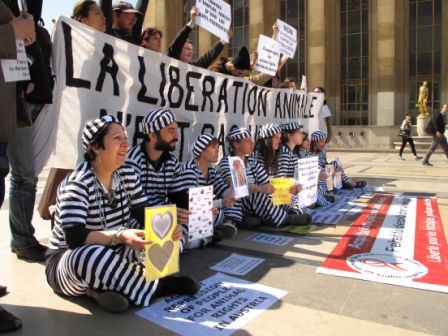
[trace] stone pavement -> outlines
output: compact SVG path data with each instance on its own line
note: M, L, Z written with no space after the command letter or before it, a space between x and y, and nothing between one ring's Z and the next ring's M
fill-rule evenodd
M203 280L214 273L208 269L208 265L218 262L234 252L246 255L265 258L265 262L244 278L250 281L285 290L289 293L279 302L237 331L235 335L269 336L278 335L442 335L448 335L448 298L446 294L314 273L317 268L347 230L347 225L329 226L305 236L292 235L294 242L286 247L274 247L267 249L264 245L244 240L252 232L241 230L235 239L227 240L205 250L194 250L181 257L181 269ZM55 295L46 284L43 265L18 260L9 250L8 205L7 200L0 212L0 284L7 285L10 293L0 300L2 306L22 318L25 327L13 335L174 335L173 333L135 315L135 307L120 315L110 314L102 311L88 298L66 299ZM344 153L328 152L329 159L340 157L349 176L367 178L371 185L381 186L387 191L437 195L445 232L448 232L448 161L440 154L434 154L432 161L435 167L425 167L408 155L406 161L399 161L397 153ZM51 224L40 219L36 211L34 220L38 239L44 244L48 242ZM39 182L39 194L42 189L48 171L44 171Z

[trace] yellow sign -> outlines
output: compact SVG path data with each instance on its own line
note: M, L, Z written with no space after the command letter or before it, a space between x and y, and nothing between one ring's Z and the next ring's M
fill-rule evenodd
M295 178L273 178L269 181L273 186L275 189L274 193L272 195L272 201L274 205L287 205L291 203L291 199L292 195L290 192L290 188L294 186L295 182Z
M145 253L146 281L150 282L156 279L175 273L179 271L179 241L173 241L172 236L177 224L177 218L176 207L174 206L164 206L145 208L145 218L146 240L152 241L152 244L145 246Z

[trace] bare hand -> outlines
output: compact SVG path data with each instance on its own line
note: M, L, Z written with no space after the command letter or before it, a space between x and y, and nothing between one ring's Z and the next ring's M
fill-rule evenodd
M192 6L191 10L190 11L190 20L188 24L191 28L193 28L195 24L196 18L198 14L198 8L196 6Z
M11 20L11 24L13 28L16 39L25 41L25 45L29 45L35 41L35 26L33 18L30 14L25 17L15 17Z
M153 244L152 243L152 241L142 239L145 237L145 230L129 229L128 230L124 230L119 232L118 234L117 241L119 243L125 244L130 247L134 249L142 249L147 245Z
M178 224L188 224L189 220L189 216L191 215L191 212L188 210L181 208L177 208L177 220Z
M276 23L274 23L274 25L272 27L273 32L272 39L274 39L274 41L277 37L278 31L278 27Z
M228 31L227 32L227 33L229 40L233 37L233 31L231 27L230 27Z
M259 187L259 192L261 193L268 194L272 194L275 190L275 188L269 183L265 183L267 184L261 185Z
M289 189L289 193L293 195L297 195L302 189L302 185L300 184L298 184L293 186Z
M178 224L173 232L172 237L172 239L175 241L181 240L183 238L183 234L182 227L179 225Z
M319 175L319 180L326 180L327 178L327 173L325 172L320 172Z
M213 220L215 220L219 213L219 209L217 207L213 207L212 210L212 214Z
M224 208L228 208L232 207L236 200L237 199L233 196L229 197L222 199L222 204Z

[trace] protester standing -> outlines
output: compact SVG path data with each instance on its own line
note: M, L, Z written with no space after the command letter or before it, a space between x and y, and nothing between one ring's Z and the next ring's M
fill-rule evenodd
M439 145L441 146L447 158L448 158L448 145L447 140L444 134L445 130L445 126L447 122L448 104L444 104L440 113L436 117L433 121L434 129L434 133L432 134L433 140L431 145L426 154L422 164L428 166L433 166L429 161L429 159L433 153Z
M402 139L402 143L399 152L399 157L401 160L405 160L402 155L405 147L408 142L409 142L412 152L413 153L416 160L419 160L423 158L417 155L414 143L411 132L412 132L412 126L411 122L412 118L412 114L409 112L405 114L405 119L404 119L400 128L399 135Z

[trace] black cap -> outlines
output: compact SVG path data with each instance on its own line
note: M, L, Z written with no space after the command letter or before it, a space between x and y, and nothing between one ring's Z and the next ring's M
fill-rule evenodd
M250 62L250 58L249 53L246 47L244 47L244 46L240 48L232 59L231 62L237 69L244 70L249 70L251 69Z

